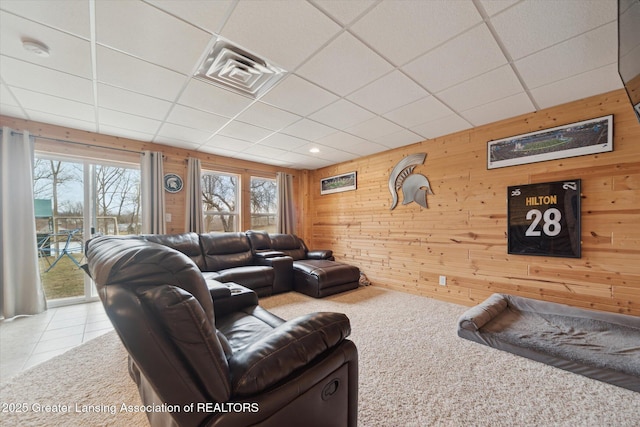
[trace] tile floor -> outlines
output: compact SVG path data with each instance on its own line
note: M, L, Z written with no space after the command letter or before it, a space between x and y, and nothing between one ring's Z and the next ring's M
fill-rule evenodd
M54 308L33 316L23 316L7 320L0 320L0 383L4 382L17 374L64 352L87 341L113 330L112 325L105 314L101 301Z

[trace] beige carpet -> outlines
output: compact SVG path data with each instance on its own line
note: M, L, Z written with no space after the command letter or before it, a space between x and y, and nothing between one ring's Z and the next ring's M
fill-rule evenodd
M262 299L262 305L285 319L314 311L337 311L346 313L351 320L353 341L358 345L360 363L359 426L382 426L638 426L640 418L640 394L583 377L461 339L456 336L456 319L467 307L373 287L369 287L319 300L292 293ZM110 333L21 374L0 387L0 401L38 405L69 406L82 405L107 407L107 411L98 413L74 412L65 414L38 412L0 414L0 426L139 426L147 425L145 415L122 412L120 406L140 404L137 391L126 370L126 355L115 333ZM108 412L111 406L115 407L115 415Z

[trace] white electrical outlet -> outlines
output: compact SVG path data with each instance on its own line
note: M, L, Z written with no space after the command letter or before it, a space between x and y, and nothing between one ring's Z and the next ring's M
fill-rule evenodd
M440 277L439 275L439 285L444 286L446 286L446 276L441 275Z

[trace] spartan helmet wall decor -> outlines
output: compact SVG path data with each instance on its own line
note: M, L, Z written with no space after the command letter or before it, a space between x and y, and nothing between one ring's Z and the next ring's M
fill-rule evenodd
M427 154L425 153L417 153L404 158L395 166L390 175L389 180L389 189L393 198L393 202L390 208L391 211L397 206L398 200L398 190L402 188L403 198L403 205L415 202L423 207L428 208L426 194L433 195L428 179L424 176L420 174L413 174L414 169L418 164L423 164Z

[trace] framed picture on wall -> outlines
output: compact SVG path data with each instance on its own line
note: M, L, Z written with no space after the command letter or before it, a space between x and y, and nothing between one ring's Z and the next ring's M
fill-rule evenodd
M356 179L356 171L321 179L321 195L329 194L346 191L355 190L357 186Z
M584 155L613 151L613 115L598 118L515 136L493 141L489 141L487 149L487 168L491 169Z
M548 256L576 258L581 258L581 242L580 238L581 226L581 179L513 186L507 187L508 209L508 254Z

